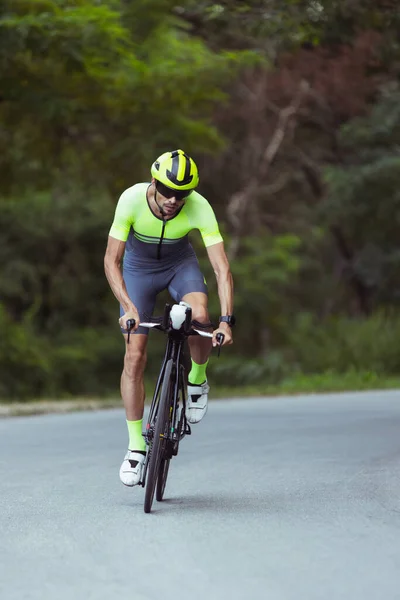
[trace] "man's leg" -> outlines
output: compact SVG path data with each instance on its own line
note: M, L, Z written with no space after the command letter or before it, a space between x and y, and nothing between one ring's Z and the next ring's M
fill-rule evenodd
M121 393L125 408L129 437L128 451L121 466L120 473L120 479L125 485L132 486L140 482L141 469L144 461L146 447L144 439L142 435L142 425L145 395L144 386L144 372L146 361L147 335L143 334L135 334L131 335L129 345L127 342L127 336L125 333L125 351L124 366L121 378Z
M126 413L126 419L131 420L143 419L145 393L144 388L144 373L147 357L147 340L148 336L144 334L136 334L130 335L130 341L128 345L127 340L127 334L124 334L125 342L125 353L123 370L121 378L121 393Z
M208 298L206 294L201 292L193 292L185 295L182 299L182 301L187 302L192 308L192 319L204 324L209 323L208 304ZM190 336L188 340L192 359L195 363L202 365L207 363L212 347L211 339L206 338L199 336ZM190 383L201 383L203 382L192 381L189 376Z
M199 422L207 412L209 387L207 383L206 370L208 360L212 347L211 339L206 338L199 336L192 336L188 338L192 362L192 367L188 377L188 399L186 415L189 422L193 424ZM192 319L204 324L209 323L208 304L208 298L206 294L201 292L190 292L181 299L192 307Z
M125 351L124 366L121 378L121 393L125 408L129 437L128 451L120 470L120 478L123 483L130 486L139 483L146 450L145 442L142 436L142 424L145 394L144 389L144 372L146 361L146 353L148 333L148 329L139 327L138 332L131 334L129 345L127 341L128 335L124 334L125 342ZM151 315L153 311L157 292L154 286L154 274L124 267L123 275L128 294L138 311L141 317L145 314ZM120 316L124 315L124 310L120 306Z

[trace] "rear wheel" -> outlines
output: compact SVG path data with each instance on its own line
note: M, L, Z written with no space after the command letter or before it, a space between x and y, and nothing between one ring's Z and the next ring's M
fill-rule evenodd
M149 449L149 461L146 482L144 509L145 513L149 513L153 503L157 480L161 482L157 487L157 500L159 495L159 488L161 494L160 501L165 490L166 479L168 474L169 462L165 460L166 441L170 431L170 410L173 399L173 383L172 379L173 361L171 358L167 363L164 375L157 412L155 416L154 434ZM168 463L167 467L165 467L165 462Z

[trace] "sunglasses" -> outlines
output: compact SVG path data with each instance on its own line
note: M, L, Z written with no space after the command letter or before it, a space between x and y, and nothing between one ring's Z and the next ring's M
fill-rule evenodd
M188 197L192 192L194 190L178 190L170 188L166 186L162 183L160 181L156 181L156 190L163 196L168 199L175 197L176 201L181 201Z

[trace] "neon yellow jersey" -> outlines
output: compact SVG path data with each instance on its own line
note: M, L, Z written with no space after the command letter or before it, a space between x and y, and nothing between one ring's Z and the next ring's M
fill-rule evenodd
M188 240L188 233L194 229L198 229L206 247L223 241L213 209L207 200L199 192L193 191L175 217L165 221L154 214L149 206L146 195L150 183L139 183L125 190L119 199L116 209L114 220L109 233L111 237L126 242L126 255L132 252L138 259L151 260L174 258L186 252L193 253Z

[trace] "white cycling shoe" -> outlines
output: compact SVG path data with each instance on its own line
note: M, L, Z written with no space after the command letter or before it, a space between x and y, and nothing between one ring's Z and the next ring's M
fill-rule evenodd
M143 465L145 460L145 456L139 452L128 450L126 454L123 462L120 469L119 474L121 482L125 485L131 487L140 483Z
M208 394L210 389L206 380L202 385L194 385L188 384L187 390L186 417L187 421L191 424L199 423L207 412L208 406Z

